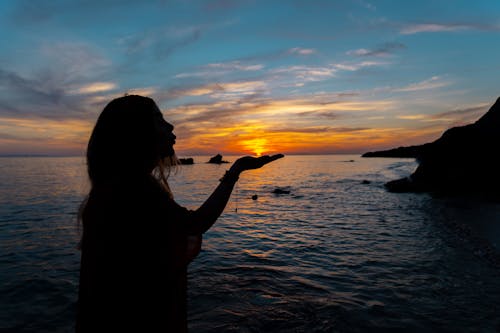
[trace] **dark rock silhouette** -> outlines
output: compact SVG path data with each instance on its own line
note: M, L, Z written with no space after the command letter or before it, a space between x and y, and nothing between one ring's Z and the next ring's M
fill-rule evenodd
M500 159L497 155L498 144L500 143L500 97L489 111L473 124L448 129L437 141L420 146L409 147L408 151L413 151L414 155L419 161L419 165L413 174L406 178L388 182L385 186L392 192L418 192L427 191L447 193L472 193L498 197L500 193Z
M425 150L428 145L431 145L431 143L427 143L427 144L415 146L401 147L396 148L388 150L371 152L368 152L362 155L362 157L383 157L406 158L419 158L421 152Z
M275 189L271 192L278 195L285 194L290 194L290 190L286 190L278 188Z
M230 163L227 161L222 160L222 155L218 154L214 156L209 159L208 163L219 164L226 163Z
M180 158L179 161L181 165L190 165L194 164L194 159L192 158Z

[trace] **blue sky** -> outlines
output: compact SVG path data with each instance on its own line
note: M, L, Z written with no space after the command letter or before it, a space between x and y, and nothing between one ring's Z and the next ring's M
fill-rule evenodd
M185 0L139 1L100 0L0 1L0 154L83 154L88 137L98 115L107 102L126 93L144 94L155 98L167 119L175 125L180 155L223 152L236 154L277 152L294 153L322 153L355 152L421 143L436 139L446 128L474 121L484 113L500 94L497 77L500 69L500 1L386 1L364 0L329 1Z

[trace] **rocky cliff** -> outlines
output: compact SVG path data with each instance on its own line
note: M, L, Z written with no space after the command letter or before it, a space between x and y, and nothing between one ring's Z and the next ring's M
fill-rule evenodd
M379 156L408 157L416 157L419 162L419 166L413 174L406 178L389 182L385 185L390 191L399 192L432 191L455 193L462 192L471 192L500 195L500 158L499 154L500 136L500 97L489 111L473 124L449 129L438 139L434 142L419 146L407 147L401 147L395 150L375 153Z

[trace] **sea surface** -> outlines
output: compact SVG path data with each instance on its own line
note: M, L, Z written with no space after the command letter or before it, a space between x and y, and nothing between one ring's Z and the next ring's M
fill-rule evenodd
M225 211L213 228L205 234L202 254L189 266L189 325L192 332L500 332L500 269L489 260L485 249L498 249L500 237L500 204L468 198L433 197L427 194L393 194L384 189L383 182L411 174L417 165L413 159L365 159L355 155L331 155L327 156L288 156L261 169L246 172L241 177ZM78 283L80 253L76 248L79 237L76 219L78 207L89 188L83 158L22 157L4 157L0 162L0 332L69 332L73 330ZM206 157L194 157L196 164L183 166L169 177L176 201L190 208L197 208L216 186L230 164L208 165ZM273 194L276 188L291 192L287 194ZM236 157L224 157L233 162Z

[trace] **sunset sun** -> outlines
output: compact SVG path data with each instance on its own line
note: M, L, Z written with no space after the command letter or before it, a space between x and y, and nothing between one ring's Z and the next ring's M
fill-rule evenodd
M254 153L256 156L260 156L265 152L268 150L268 140L264 138L253 138L255 139L251 139L240 142L242 146L245 151Z

